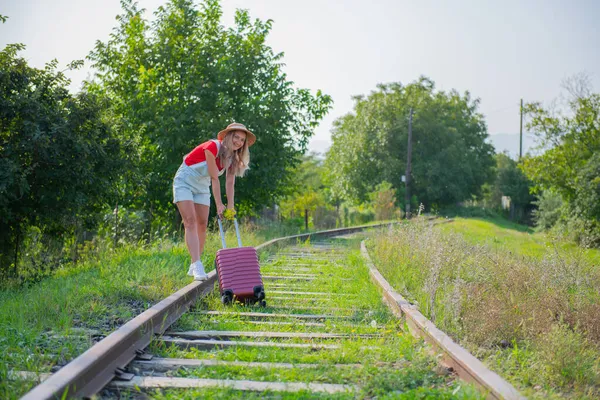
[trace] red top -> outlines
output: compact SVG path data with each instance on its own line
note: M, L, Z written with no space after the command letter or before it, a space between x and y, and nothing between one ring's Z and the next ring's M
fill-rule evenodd
M214 141L210 140L199 145L190 152L184 159L185 165L191 166L199 163L206 162L206 156L204 151L208 150L215 156L217 168L220 172L223 169L217 156L218 150L217 145Z

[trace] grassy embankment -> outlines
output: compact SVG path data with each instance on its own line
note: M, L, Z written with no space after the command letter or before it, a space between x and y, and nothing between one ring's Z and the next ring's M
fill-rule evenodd
M371 242L369 246L377 266L396 289L411 301L440 328L452 336L532 398L574 398L591 399L600 397L600 251L585 250L501 219L458 219L451 223L434 226L420 222L405 225L381 235Z

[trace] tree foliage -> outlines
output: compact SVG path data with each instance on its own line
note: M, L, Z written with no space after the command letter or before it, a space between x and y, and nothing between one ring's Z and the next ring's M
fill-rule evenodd
M251 20L247 11L237 10L234 27L224 28L220 22L222 11L218 0L204 0L197 9L191 0L171 0L155 12L156 20L151 24L143 18L143 10L130 0L122 0L123 14L118 17L118 25L107 42L98 42L90 57L99 72L90 88L111 98L114 112L123 118L125 139L136 144L135 163L137 167L124 186L125 197L145 209L151 209L164 215L174 212L171 202L171 181L182 157L198 144L216 136L217 132L233 121L243 123L259 137L251 150L251 168L246 176L236 182L236 203L242 213L250 213L272 202L283 193L289 178L288 171L297 161L319 121L330 108L331 98L319 92L315 95L304 89L295 89L283 71L282 53L277 54L265 43L273 21Z
M588 180L584 177L580 176L579 172L584 170L589 162L594 162L592 157L600 151L600 94L593 94L588 97L574 99L570 104L570 111L573 115L554 114L537 103L527 104L526 111L531 120L528 124L528 128L540 138L540 146L549 147L541 156L525 158L524 170L535 183L534 190L538 191L551 188L556 190L569 202L576 197L577 189Z
M535 196L531 192L532 183L519 167L517 161L513 160L505 153L499 153L495 155L496 164L495 169L495 179L490 183L484 185L484 203L487 207L501 211L502 205L502 196L509 196L511 201L510 218L522 222L529 222L530 214L534 207Z
M376 220L390 220L397 215L396 196L396 191L389 182L383 181L375 187L375 191L369 194Z
M290 175L292 178L288 187L289 192L280 202L281 215L285 218L298 218L302 216L306 217L311 214L319 207L323 207L327 204L325 195L326 191L326 187L323 182L323 161L316 155L311 153L301 157L301 161L297 166L290 170Z
M532 213L537 228L543 230L549 230L559 222L563 213L563 203L562 198L560 195L549 190L546 190L539 194L538 197L534 203L537 207Z
M560 195L565 203L563 219L577 219L583 232L579 237L582 243L592 246L600 246L600 94L592 93L573 98L569 103L569 110L564 113L554 113L537 103L527 105L526 110L531 119L528 126L539 138L541 146L548 148L542 155L524 159L523 169L527 176L535 183L534 190L538 192L549 190Z
M511 198L511 202L517 206L524 207L528 206L535 198L530 192L532 183L518 167L518 163L503 153L500 153L495 156L496 160L496 185L500 193Z
M102 111L106 104L102 98L85 91L73 96L67 90L69 82L62 72L57 71L57 61L52 61L43 69L30 68L25 59L18 57L18 52L25 47L21 45L8 45L0 54L0 253L0 265L5 272L12 265L11 275L16 275L19 247L22 243L24 231L33 224L44 231L64 236L76 228L94 223L94 214L104 205L103 201L113 190L116 177L123 164L121 156L122 148L115 134L115 130L105 118Z
M400 193L404 186L401 179L406 167L409 108L415 109L413 122L412 183L411 191L425 206L454 204L479 193L482 184L491 178L494 163L492 146L485 142L487 131L482 115L477 112L479 100L472 100L468 92L461 96L457 91L444 92L435 90L434 82L423 76L417 81L407 85L396 83L381 85L367 97L355 96L354 112L335 120L332 135L333 144L327 155L326 163L330 176L334 176L333 189L337 195L361 204L380 182L387 181Z

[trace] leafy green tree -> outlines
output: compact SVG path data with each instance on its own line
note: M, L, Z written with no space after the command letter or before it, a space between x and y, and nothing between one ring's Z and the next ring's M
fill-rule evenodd
M563 202L560 195L549 190L546 190L539 194L538 199L533 203L538 207L533 210L533 216L537 228L543 230L549 230L559 222L563 213Z
M526 112L531 119L527 126L540 140L540 145L549 149L539 156L525 158L524 163L524 171L535 184L533 188L536 191L552 188L562 195L564 199L570 202L575 199L578 188L586 182L579 179L579 171L584 170L589 162L594 163L593 156L600 151L600 94L593 94L588 97L576 99L570 102L570 115L554 114L550 111L545 109L538 103L534 103L526 105Z
M401 179L406 167L408 122L409 108L415 109L413 122L412 183L411 191L425 206L453 204L479 194L482 184L492 177L494 163L492 146L485 142L487 131L482 115L477 112L479 100L472 100L468 92L461 96L457 91L444 92L435 90L434 84L430 79L423 77L417 81L407 85L396 83L381 85L367 97L355 96L354 112L335 120L332 136L333 144L327 155L326 165L331 176L335 176L332 189L338 196L358 204L368 200L368 194L382 181L390 182L400 194L405 186Z
M577 175L577 179L580 183L575 192L575 196L573 202L573 214L582 221L585 234L580 237L580 240L584 246L595 247L600 247L600 152L596 152L588 161L583 169Z
M396 191L389 182L384 181L376 186L374 191L369 195L375 215L376 220L390 220L397 214L396 201Z
M324 204L322 196L318 193L312 190L308 189L294 195L290 196L283 201L282 202L282 212L291 216L292 217L303 215L305 229L308 231L310 214L319 206Z
M578 96L569 102L569 110L565 113L554 113L545 109L538 103L527 104L526 111L531 118L527 127L539 137L541 146L547 149L544 153L538 156L525 158L522 168L527 176L534 182L533 191L538 192L549 190L559 195L566 204L561 208L565 214L561 219L566 220L576 219L580 222L570 225L579 226L582 231L578 236L581 243L591 246L600 246L600 165L600 94L593 93L582 96Z
M252 213L285 195L285 188L289 183L289 169L297 163L318 123L330 108L331 98L319 92L315 95L304 89L295 89L283 71L282 53L277 54L265 43L272 26L272 21L251 20L247 11L237 10L234 27L225 29L220 22L222 12L219 0L204 0L198 9L190 0L172 0L157 9L155 21L151 24L143 18L143 10L130 0L122 0L123 14L118 17L119 23L106 43L98 42L89 57L99 72L90 87L112 99L113 111L124 119L124 138L136 144L136 153L132 155L138 168L124 179L124 197L136 207L153 210L154 215L173 215L175 209L171 203L171 180L184 155L200 143L216 136L217 132L233 121L241 122L257 134L258 140L251 150L251 168L246 176L236 182L237 208L243 214Z
M65 239L76 230L94 225L97 212L105 206L105 199L113 192L115 179L123 165L121 144L115 136L115 130L105 118L103 110L107 105L103 99L84 91L73 97L68 90L69 81L62 72L57 71L57 61L52 61L43 69L30 68L25 59L18 57L18 53L25 46L16 44L6 46L0 53L0 272L14 276L18 275L18 258L24 235L28 227L36 226L44 233L58 235Z
M283 216L293 218L297 216L304 216L304 221L305 229L308 229L309 217L318 207L326 206L325 191L325 187L323 181L323 160L319 158L316 154L311 153L301 158L301 163L290 171L291 183L288 187L290 193L284 198L280 202L281 211Z
M532 184L519 167L517 162L504 153L498 153L495 156L496 165L495 170L496 179L489 185L488 192L485 196L485 203L489 206L496 209L501 209L501 196L508 196L511 200L511 218L522 221L526 221L528 217L527 213L532 210L535 196L531 194L531 188Z

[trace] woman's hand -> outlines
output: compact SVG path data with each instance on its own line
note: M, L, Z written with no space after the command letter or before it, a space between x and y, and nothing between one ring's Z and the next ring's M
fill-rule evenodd
M217 214L222 216L225 210L225 206L221 203L216 205Z

